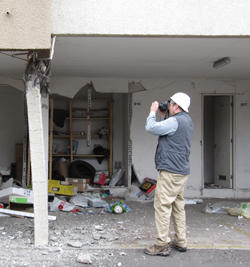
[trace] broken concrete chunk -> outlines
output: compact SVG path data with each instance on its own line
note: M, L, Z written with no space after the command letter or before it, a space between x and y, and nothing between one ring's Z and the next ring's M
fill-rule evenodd
M105 228L101 225L96 225L95 228L95 230L99 231L103 231L104 229Z
M92 264L92 260L89 254L85 253L80 253L82 254L79 254L77 258L77 262L85 264Z
M81 248L83 244L79 241L69 241L67 244L68 246L77 248Z

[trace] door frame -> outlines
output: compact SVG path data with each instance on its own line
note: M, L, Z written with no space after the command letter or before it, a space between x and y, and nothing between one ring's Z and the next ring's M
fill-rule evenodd
M235 155L236 151L235 146L235 142L236 138L235 133L235 127L236 123L235 120L236 116L235 111L236 113L235 104L235 94L233 93L201 93L201 138L200 142L201 150L201 191L202 193L205 188L204 187L204 180L205 182L204 175L204 147L204 97L207 96L230 96L232 100L232 113L231 126L232 134L231 159L230 170L232 174L232 187L228 189L234 190L235 188L236 183L235 166Z

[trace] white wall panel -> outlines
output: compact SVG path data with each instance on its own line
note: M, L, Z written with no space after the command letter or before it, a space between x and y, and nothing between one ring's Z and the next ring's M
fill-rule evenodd
M204 0L158 0L154 1L146 0L104 0L100 1L96 0L53 0L52 7L53 34L61 35L81 35L90 34L113 35L199 35L206 35L210 36L217 35L250 35L250 19L249 15L250 7L250 1L242 0L219 0L212 0L208 1Z

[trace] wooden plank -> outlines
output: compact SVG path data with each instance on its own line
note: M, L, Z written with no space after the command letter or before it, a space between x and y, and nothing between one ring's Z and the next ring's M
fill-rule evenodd
M100 155L90 154L75 154L74 157L78 157L91 158L104 157L104 155Z
M6 214L14 216L20 216L34 218L34 213L32 213L20 211L5 209L0 209L0 213ZM56 216L48 215L48 219L54 221L56 220Z
M88 117L90 118L86 117L72 117L72 120L90 120L88 119L93 120L108 120L111 118L107 117ZM71 118L66 118L69 119Z
M69 135L54 135L53 137L54 139L58 139L63 138L61 139L66 138L67 138L67 139L71 136Z
M70 157L70 154L63 154L57 153L59 154L52 154L54 158L55 157Z

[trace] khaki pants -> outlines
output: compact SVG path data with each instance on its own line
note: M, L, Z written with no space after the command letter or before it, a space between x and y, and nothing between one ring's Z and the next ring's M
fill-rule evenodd
M161 246L166 245L170 242L169 233L170 218L172 212L174 225L175 235L175 242L177 246L187 247L186 232L186 226L185 205L185 201L183 195L185 185L189 175L184 175L176 174L165 171L160 171L158 177L155 195L154 201L155 215L155 219L157 234L157 245Z

